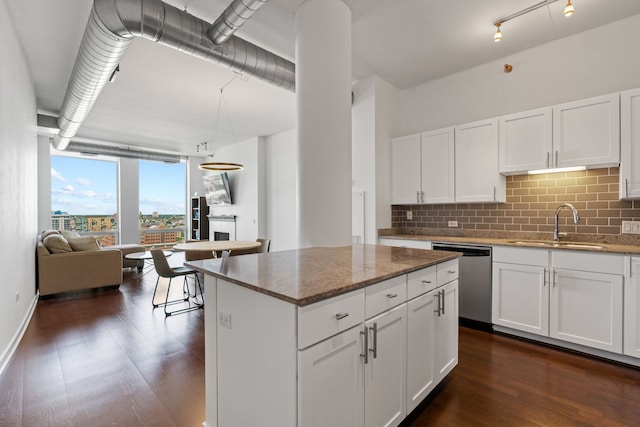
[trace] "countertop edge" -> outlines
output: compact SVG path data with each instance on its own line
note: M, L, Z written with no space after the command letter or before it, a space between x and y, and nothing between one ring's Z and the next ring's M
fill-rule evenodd
M318 293L308 297L298 299L291 296L270 290L260 286L242 281L229 276L222 272L204 266L204 260L192 261L185 262L184 265L204 274L208 274L232 283L255 291L290 303L300 307L305 306L372 285L376 283L416 271L458 258L460 254L452 252L436 251L432 251L442 254L437 260L428 260L418 266L410 266L389 274L380 275L370 279L354 283L350 285L335 289Z
M430 235L396 234L389 235L379 236L379 239L393 239L422 241L441 242L479 244L491 246L503 246L528 248L562 250L592 252L605 254L634 255L640 255L640 246L593 242L594 245L600 245L604 247L600 248L552 247L541 246L532 241L531 245L511 242L514 240L518 240L519 242L526 241L526 239L516 239L479 237L470 237ZM574 242L577 243L586 243L584 242Z

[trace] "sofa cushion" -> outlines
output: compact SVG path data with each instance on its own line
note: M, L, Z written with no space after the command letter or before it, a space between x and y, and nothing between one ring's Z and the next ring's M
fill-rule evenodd
M60 234L58 230L48 229L49 230L44 230L41 234L41 239L43 239L43 240L48 236L54 234Z
M77 238L82 236L76 231L64 230L60 230L60 233L68 242L70 238Z
M73 250L67 241L62 235L58 234L52 234L48 236L43 240L44 246L52 253L63 253L72 252Z
M83 236L79 237L69 237L68 242L71 247L74 251L95 251L100 250L99 246L96 239L91 236Z

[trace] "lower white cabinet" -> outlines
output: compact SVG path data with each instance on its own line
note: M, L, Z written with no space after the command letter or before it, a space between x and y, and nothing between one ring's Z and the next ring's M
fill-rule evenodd
M628 269L625 279L624 294L624 346L623 350L625 355L640 358L640 257L627 257Z
M493 264L492 316L494 324L522 331L615 353L622 353L623 311L623 290L624 256L561 250L495 247L493 253Z
M364 426L365 413L364 408L364 401L365 395L362 364L363 344L362 326L357 326L299 352L298 363L299 407L299 426L355 426Z
M540 335L547 336L549 332L549 295L546 278L548 273L548 268L534 265L527 265L493 262L492 321L495 324Z
M458 280L454 280L442 287L414 299L408 302L407 353L407 413L410 413L457 364L458 358Z
M407 306L405 302L400 306L386 312L366 322L364 332L368 335L367 342L367 355L364 359L365 381L365 404L364 408L365 426L396 426L406 417L406 359L407 337L406 331L407 323ZM330 423L325 425L351 425Z

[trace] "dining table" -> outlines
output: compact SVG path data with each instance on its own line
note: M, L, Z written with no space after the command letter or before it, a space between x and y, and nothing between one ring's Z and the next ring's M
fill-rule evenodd
M253 249L261 246L261 242L255 241L221 240L215 241L195 241L176 244L173 248L174 250L185 251L216 251L216 252L240 250Z

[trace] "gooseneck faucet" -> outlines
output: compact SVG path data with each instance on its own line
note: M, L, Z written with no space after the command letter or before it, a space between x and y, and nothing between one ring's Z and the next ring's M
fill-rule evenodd
M559 213L562 209L567 208L571 210L573 216L574 224L578 224L580 218L576 209L572 204L568 203L564 203L556 208L554 216L554 223L553 240L558 242L560 235L558 228L558 217Z

